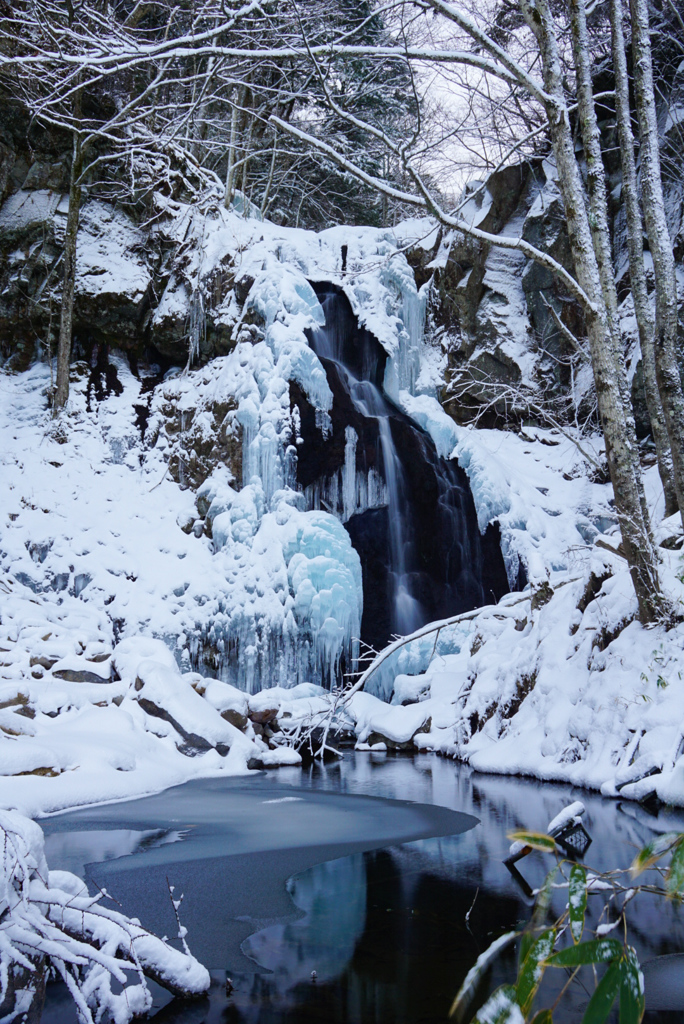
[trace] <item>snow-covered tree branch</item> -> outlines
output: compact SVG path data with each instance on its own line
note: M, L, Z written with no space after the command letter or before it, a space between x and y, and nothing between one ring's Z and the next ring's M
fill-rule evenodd
M108 895L102 892L91 898L82 880L66 871L49 872L44 853L41 827L15 811L0 811L0 841L2 852L0 867L0 1011L7 1022L19 1019L39 1019L44 997L47 974L51 973L63 979L76 1005L79 1021L92 1024L106 1013L117 1024L125 1024L151 1009L152 997L146 979L152 979L177 996L188 999L202 996L209 987L209 974L187 950L182 953L118 912L101 905Z

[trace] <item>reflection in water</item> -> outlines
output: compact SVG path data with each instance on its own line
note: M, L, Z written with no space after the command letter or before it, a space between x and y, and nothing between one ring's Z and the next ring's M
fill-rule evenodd
M497 936L528 921L531 903L503 865L510 843L506 833L523 828L542 831L561 808L577 798L586 805L585 821L593 841L585 860L598 871L628 866L637 849L661 832L684 829L684 812L662 807L655 815L630 802L622 803L560 785L478 774L433 755L403 757L358 755L340 763L310 770L300 781L303 786L437 803L477 815L482 825L460 836L424 840L365 855L367 902L365 928L344 971L325 988L312 993L300 983L293 994L314 1020L344 1022L386 1021L401 1022L444 1020L454 992L477 955ZM640 895L631 906L630 933L642 962L684 950L684 917L681 905ZM292 952L283 933L280 946L269 946L270 929L250 937L250 955L273 970ZM588 980L572 989L553 1019L563 1024L581 1020L593 986ZM650 1024L663 1024L684 1019L684 998L678 1001L675 1015L655 1011L672 1007L681 987L666 997L658 984L648 1001L654 1008L644 1019ZM540 884L549 865L541 854L522 860L520 869L532 888ZM511 981L516 974L513 950L495 966L489 987ZM565 972L548 972L542 995L545 1005L550 1005L567 980ZM604 903L597 897L589 903L587 922L595 926ZM236 995L234 1021L255 1021ZM297 923L299 941L307 947L307 917ZM646 977L662 978L669 963L646 969ZM562 913L567 895L561 890L554 899L554 913ZM273 1015L262 1020L286 1021L309 1018ZM472 905L468 928L464 920ZM302 971L297 980L309 977ZM293 779L280 776L289 785Z
M45 851L48 864L52 870L58 869L68 871L85 878L85 865L95 862L100 863L148 851L172 843L180 842L187 836L188 830L156 829L141 830L127 829L93 829L82 831L54 832L45 835Z
M502 864L509 848L508 832L522 827L541 831L563 806L578 798L586 804L585 822L593 841L585 859L598 871L629 865L637 849L658 833L684 829L684 813L665 809L651 815L641 806L609 800L567 786L479 774L433 755L411 757L354 754L337 764L307 771L284 769L270 775L268 781L315 791L373 795L442 805L477 815L482 825L460 835L428 839L319 864L291 879L288 888L300 917L269 923L245 941L242 950L256 961L255 972L232 973L233 991L226 997L224 972L217 970L209 1000L195 1007L170 1002L160 993L155 1024L325 1024L425 1024L444 1020L453 995L478 954L497 936L529 920L530 903ZM642 962L684 950L684 911L679 904L639 896L630 907L631 938ZM649 976L659 985L651 990L653 1011L645 1017L647 1024L667 1024L684 1019L678 990L664 995L661 982L672 969L672 963L645 970L649 1000ZM575 986L553 1019L559 1024L580 1022L593 986L588 984ZM487 983L492 987L512 980L516 974L513 948L495 964ZM518 865L530 885L539 886L549 860L534 853ZM542 997L549 1006L566 981L564 971L548 972ZM59 992L53 992L44 1024L71 1024L75 1017L58 1008ZM590 899L588 918L595 926L603 903L599 895ZM562 912L567 896L562 890L555 893L554 913Z
M367 887L364 855L359 854L318 865L289 881L287 887L295 905L304 912L305 917L296 921L273 925L246 939L242 946L244 952L262 966L274 972L273 982L281 991L283 996L301 982L309 982L315 970L318 983L331 981L344 971L352 957L358 940L363 933L366 922Z

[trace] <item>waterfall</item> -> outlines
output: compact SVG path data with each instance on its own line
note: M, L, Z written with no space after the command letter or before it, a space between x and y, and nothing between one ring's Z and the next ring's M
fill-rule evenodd
M315 285L325 316L325 324L310 332L309 341L325 369L333 397L329 431L324 439L316 429L314 411L303 402L298 405L303 442L298 449L297 479L310 508L324 508L342 520L361 558L364 590L362 638L378 648L396 634L405 635L431 620L464 611L499 598L509 588L495 526L481 536L467 477L456 463L439 458L430 437L391 401L397 374L377 339L358 325L346 297L331 285Z
M392 626L396 633L405 635L417 629L425 618L420 602L412 592L412 578L407 569L406 549L407 537L412 527L402 464L392 435L390 417L396 410L369 377L377 375L378 361L370 356L370 349L363 349L356 368L363 375L360 379L345 363L338 320L335 316L335 294L326 296L322 303L326 317L326 324L313 332L311 343L318 356L333 364L346 383L353 406L362 417L376 421L382 457L382 467L386 491L386 504L389 522L389 536L391 552ZM350 502L352 471L355 475L357 436L354 428L347 426L345 430L346 445L343 479L345 513L351 506ZM352 470L351 457L355 462Z

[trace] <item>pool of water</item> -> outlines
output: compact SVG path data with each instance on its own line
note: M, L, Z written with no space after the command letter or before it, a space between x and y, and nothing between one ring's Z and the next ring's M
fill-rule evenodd
M528 921L532 901L524 887L539 885L551 862L535 852L518 864L524 881L514 879L503 863L510 844L506 833L522 828L542 831L566 804L580 798L587 808L584 820L592 841L584 860L598 871L628 866L639 848L661 831L684 830L684 812L662 809L654 815L641 807L554 784L480 774L434 755L392 755L354 752L336 764L308 769L283 769L248 779L197 781L152 798L61 815L44 821L49 866L72 870L111 893L127 911L161 934L175 934L166 879L186 896L180 912L192 950L212 971L210 997L196 1004L181 1004L155 988L156 1024L303 1024L309 1022L348 1024L423 1024L446 1020L451 1001L469 967L494 938ZM639 895L630 906L631 939L645 968L648 1024L667 1024L684 1019L683 969L678 954L684 950L684 914L680 904ZM62 987L49 986L44 1024L72 1024L77 1018ZM592 988L574 985L553 1016L561 1024L580 1021ZM514 948L497 960L486 981L491 988L515 978ZM540 997L549 1007L567 980L563 971L548 971ZM588 916L594 923L603 905L602 897L591 897ZM568 895L559 891L554 906L560 912Z

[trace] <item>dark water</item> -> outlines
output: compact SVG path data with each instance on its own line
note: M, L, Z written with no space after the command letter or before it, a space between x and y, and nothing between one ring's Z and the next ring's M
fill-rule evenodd
M553 784L478 774L434 755L400 756L355 753L336 765L308 770L285 769L251 780L196 782L154 798L49 819L45 824L50 866L70 868L103 885L143 921L173 934L165 877L187 894L181 913L191 947L212 969L213 986L208 1000L184 1006L157 989L154 1021L178 1024L334 1022L340 1024L412 1024L445 1021L451 1001L469 967L495 937L528 921L531 901L504 866L509 831L520 828L540 830L573 798L586 803L585 823L593 841L584 859L598 871L629 865L637 848L662 831L684 830L684 813L664 810L653 816L640 807ZM645 966L648 1024L684 1021L684 997L679 960L647 961L684 950L684 919L681 905L639 895L629 910L630 938ZM580 984L572 987L553 1017L561 1024L581 1021L592 988ZM53 985L44 1017L45 1024L69 1024L76 1019L62 988ZM515 949L499 957L487 980L490 989L515 979ZM518 865L529 885L539 885L551 861L535 853ZM550 1006L567 979L563 971L548 971L538 1005ZM441 812L432 820L411 801L477 816L479 824ZM604 900L590 896L588 918L595 924ZM400 800L395 819L392 805L353 797ZM401 836L430 833L433 837L400 843ZM560 913L568 896L561 890L553 906ZM239 797L233 812L215 810ZM340 857L345 842L361 844ZM232 978L233 991L226 997L226 974ZM363 849L363 836L381 849ZM286 882L289 866L300 865ZM467 831L440 835L453 827Z

